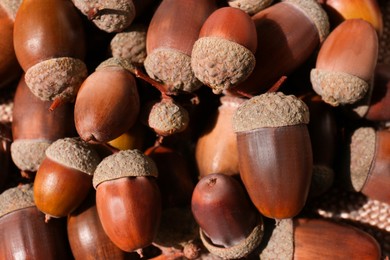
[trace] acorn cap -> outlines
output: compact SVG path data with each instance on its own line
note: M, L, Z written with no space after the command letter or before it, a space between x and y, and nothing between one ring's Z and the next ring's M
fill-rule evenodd
M16 16L16 14L22 2L22 0L3 0L1 1L0 2L0 6L4 8L4 9L10 17L14 20Z
M224 90L231 88L243 81L251 74L255 66L256 60L254 54L247 48L235 42L217 37L202 37L195 42L192 50L191 61L191 65L195 75L200 81L212 88L213 92L216 94L220 94Z
M145 155L140 151L136 149L132 150L126 150L120 151L105 158L101 162L96 169L93 179L93 185L95 190L100 183L111 180L127 177L136 177L149 176L158 177L158 172L157 167L152 159Z
M20 185L16 187L5 190L4 192L0 194L0 218L5 215L14 211L25 208L35 206L33 194L33 188L32 184L23 184L25 185Z
M51 145L52 141L47 140L31 139L18 139L13 142L10 147L11 157L14 163L20 170L25 171L36 172L38 169L41 163L45 157L45 152L50 145Z
M350 150L350 172L351 180L353 188L357 191L361 191L365 183L369 173L371 165L374 159L376 147L376 132L374 128L368 127L362 127L355 130L351 137Z
M283 3L291 4L293 5L302 11L315 25L319 34L320 42L323 42L328 35L330 30L329 18L326 12L316 0L284 0Z
M147 56L144 62L145 69L148 75L152 78L158 81L162 82L166 85L173 91L181 90L188 92L192 92L200 88L202 84L195 76L192 70L191 65L191 57L175 49L162 47L155 49L150 53Z
M223 247L214 245L201 228L200 229L200 237L203 244L209 252L215 255L225 259L238 259L246 256L252 252L256 248L260 245L263 236L264 228L263 223L264 222L260 221L261 223L254 227L254 228L250 234L238 244L234 246L230 247Z
M122 32L116 34L112 39L110 43L111 52L113 57L119 58L126 59L133 63L142 64L146 57L146 35L147 27L142 25L131 25L129 28Z
M66 57L60 58L53 58L38 63L28 69L25 75L26 84L34 95L45 101L49 101L59 97L64 100L68 101L72 101L74 100L78 90L84 80L87 76L87 68L83 61L74 58Z
M83 141L79 138L64 138L56 141L50 145L46 151L46 156L53 161L54 161L67 167L73 168L89 175L93 175L96 168L100 161L100 158L96 151L93 149L91 145Z
M276 221L275 228L270 232L272 232L271 236L268 241L264 241L266 247L261 251L260 255L260 259L293 259L294 251L294 234L293 219L284 219ZM268 232L268 230L265 231Z
M362 99L367 93L370 87L368 83L362 79L353 75L347 73L336 71L328 71L321 69L312 69L310 75L312 85L315 92L322 97L323 101L333 106L337 106L341 104L352 104Z
M308 124L309 120L309 111L307 106L303 101L292 95L285 95L280 92L274 92L270 93L266 93L253 97L245 102L238 108L233 116L232 123L233 121L233 130L236 132L248 131L260 128L269 127L276 127L289 126L301 124Z
M273 1L274 0L228 0L228 5L232 7L238 8L242 10L250 15L252 15L264 9L269 6L270 6Z

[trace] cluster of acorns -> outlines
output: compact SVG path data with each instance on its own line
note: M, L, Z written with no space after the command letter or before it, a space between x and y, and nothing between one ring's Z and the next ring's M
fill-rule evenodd
M362 193L370 198L390 204L390 130L390 72L389 29L384 24L384 15L390 15L390 4L379 0L219 0L0 0L0 87L6 92L15 92L11 124L0 124L1 149L0 202L0 259L267 259L380 259L382 253L377 240L357 228L305 216L305 206L335 185Z

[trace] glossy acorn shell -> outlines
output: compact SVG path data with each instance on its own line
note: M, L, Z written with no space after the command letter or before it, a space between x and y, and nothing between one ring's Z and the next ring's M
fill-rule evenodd
M36 207L32 206L14 211L5 215L0 218L0 232L2 235L0 239L0 259L62 259L66 260L72 258L66 233L66 222L62 220L58 219L45 223L44 220L44 216Z
M124 251L131 252L144 248L150 245L156 237L161 214L161 196L156 182L153 178L145 177L126 177L103 182L98 185L96 189L96 204L99 218L105 232L114 244Z
M118 66L106 67L99 69L90 75L83 83L80 88L75 102L74 115L75 125L78 133L84 141L99 142L105 142L113 140L130 129L135 123L139 113L140 107L140 103L138 91L134 76L126 70Z
M34 182L34 199L38 209L51 217L65 217L79 206L87 196L92 187L92 176L85 173L79 170L74 169L58 163L47 157L42 162L36 174Z
M288 126L264 128L260 128L250 131L237 132L237 141L239 160L240 176L252 201L261 214L270 218L281 219L294 217L302 210L306 202L311 181L312 173L312 153L309 133L305 124Z

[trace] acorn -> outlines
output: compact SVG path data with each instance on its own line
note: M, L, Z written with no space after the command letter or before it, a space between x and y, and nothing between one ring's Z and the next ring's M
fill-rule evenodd
M34 175L45 156L45 151L51 143L61 138L72 136L76 133L74 125L73 112L73 108L72 104L65 104L54 111L48 111L51 105L51 101L42 101L31 92L27 86L23 76L20 80L15 92L14 102L12 128L13 141L11 145L11 153L12 159L16 166L22 171L22 175L26 177Z
M227 2L229 6L233 7L238 8L244 11L250 15L253 15L258 12L266 8L272 4L273 0L228 0Z
M66 233L66 222L62 220L54 220L49 223L42 222L43 214L35 207L33 196L33 188L31 184L23 184L9 189L3 192L0 196L0 231L2 235L0 240L0 259L71 259L72 255L70 251Z
M128 61L116 58L110 58L99 65L96 69L83 83L76 98L74 113L74 117L76 129L81 138L88 142L98 142L103 143L115 139L130 129L135 123L139 113L140 107L140 103L138 91L134 76L127 69Z
M25 79L28 86L33 93L42 100L49 101L54 101L51 109L54 109L63 103L74 100L78 90L81 84L87 75L87 68L83 61L85 54L85 38L81 19L74 6L70 1L58 0L43 0L38 2L33 0L25 0L20 6L15 19L14 28L14 45L16 56L25 73Z
M21 68L16 57L13 41L13 30L16 13L22 1L20 0L10 0L6 1L0 1L0 24L2 25L0 29L1 42L0 43L0 48L2 51L0 58L0 76L1 80L0 84L0 88L8 87L11 83L18 80L22 72Z
M292 95L285 95L280 92L272 92L253 97L245 102L238 108L233 116L233 128L236 133L239 162L240 176L252 201L261 214L267 217L277 219L290 218L298 214L302 209L306 201L311 181L313 161L310 138L307 127L309 120L309 113L308 108L304 102Z
M390 133L389 129L377 130L371 127L360 127L352 133L348 149L347 150L347 155L344 159L345 175L346 181L350 184L352 189L358 192L361 192L371 199L378 200L386 203L390 203L390 193L387 188L390 183L390 159Z
M239 9L231 7L222 7L213 12L204 23L200 31L199 36L193 47L191 57L191 66L196 77L204 84L210 87L215 94L220 94L224 90L231 88L243 81L251 74L254 68L256 61L254 54L256 52L257 44L256 30L255 25L248 14Z
M46 214L46 222L52 217L58 218L66 216L77 208L87 196L92 187L92 176L96 168L100 161L100 158L96 152L91 146L78 138L64 138L56 141L49 146L45 152L46 156L42 162L36 174L34 182L34 198L37 208L41 211Z
M177 0L164 0L158 7L153 16L148 28L146 41L147 55L144 65L147 73L151 78L163 83L167 92L171 92L175 93L181 91L192 92L199 88L202 84L195 76L191 68L191 54L193 46L199 35L202 25L209 15L217 8L214 0L189 0L185 1Z
M230 176L222 174L210 174L200 179L193 192L191 207L195 219L200 227L200 236L205 247L213 254L226 259L236 259L244 257L251 253L260 243L263 235L263 223L262 218L250 201L244 189L238 181Z
M93 184L96 191L96 205L100 221L106 234L114 244L124 251L129 252L138 251L142 256L142 249L150 245L156 237L160 219L161 211L161 196L155 179L158 173L155 163L147 156L143 154L138 150L124 150L116 153L103 159L96 169L93 179Z
M140 123L142 122L137 121L130 129L118 137L108 142L107 143L107 144L116 149L120 150L137 149L141 150L143 147L145 141L145 126Z
M335 106L346 104L352 104L362 99L370 89L371 82L376 64L378 55L378 36L373 26L369 23L361 19L350 19L344 21L332 31L321 47L316 62L316 68L312 69L310 76L311 82L316 93L320 95L325 102Z

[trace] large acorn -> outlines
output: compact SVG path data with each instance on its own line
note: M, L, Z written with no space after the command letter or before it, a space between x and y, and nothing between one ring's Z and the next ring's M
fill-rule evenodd
M237 136L240 176L253 203L262 214L268 217L277 219L290 218L298 214L302 209L306 201L311 181L313 161L310 138L307 127L309 120L309 112L306 104L299 99L292 95L287 96L280 92L266 93L252 98L242 104L236 111L233 117L233 128Z
M121 249L127 252L131 252L136 251L142 254L142 249L152 244L157 234L161 212L161 199L160 192L155 179L158 173L155 163L147 156L143 154L138 150L123 150L105 158L98 166L94 174L93 183L96 190L96 205L99 217L104 230L113 243Z

